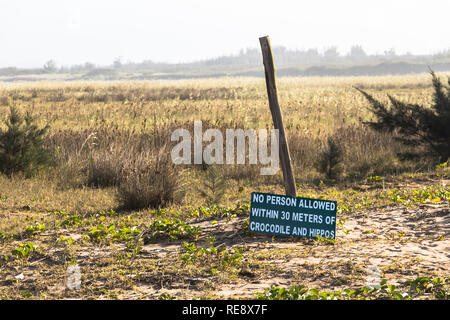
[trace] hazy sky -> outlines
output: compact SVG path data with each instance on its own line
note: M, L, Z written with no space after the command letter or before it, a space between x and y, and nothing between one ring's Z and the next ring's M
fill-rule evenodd
M241 48L259 48L258 37L270 35L272 46L283 45L291 49L324 48L335 45L341 53L347 53L351 45L359 44L369 53L381 52L394 47L398 53L410 52L418 54L431 53L450 48L450 0L311 0L307 1L263 0L254 1L236 0L217 1L211 0L162 0L158 1L142 0L0 0L0 66L41 67L48 59L54 59L58 65L71 65L88 61L102 65L111 64L116 57L137 62L148 59L160 62L184 62L237 53Z

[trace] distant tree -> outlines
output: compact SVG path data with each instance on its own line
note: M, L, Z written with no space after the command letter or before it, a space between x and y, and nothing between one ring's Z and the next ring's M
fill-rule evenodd
M85 62L83 68L86 70L91 70L95 69L95 64L94 64L90 62Z
M52 73L57 71L57 65L55 61L54 60L50 60L46 62L43 67L44 71L48 73Z
M64 66L60 66L58 70L57 71L57 72L62 73L68 72L69 70L68 68Z
M274 46L272 50L274 54L282 54L286 52L287 50L288 49L284 46Z
M117 69L119 69L122 65L123 64L122 61L122 57L120 57L116 58L113 62L113 67Z
M330 47L325 50L323 55L326 62L335 62L339 59L340 55L338 51L336 46L331 46L333 47Z
M6 68L0 68L0 75L5 75L7 76L14 75L18 74L19 71L17 67L8 67Z
M360 45L356 45L351 47L349 54L350 59L354 61L359 62L364 60L367 58L367 54L366 53Z
M394 48L390 48L389 50L385 50L384 53L385 56L390 58L395 57L396 57L396 52Z
M306 64L310 64L319 62L321 58L321 57L317 48L311 48L301 53L302 59L303 60L302 63Z
M306 55L312 58L317 58L319 56L319 52L317 48L311 48L313 49L309 49L306 51Z
M392 107L388 107L363 90L357 88L366 98L370 104L370 109L376 117L376 121L365 123L376 130L386 130L390 132L395 132L399 140L407 145L416 147L423 146L429 151L429 154L433 156L442 163L447 161L450 156L450 77L448 80L448 88L443 84L433 71L431 71L432 81L434 90L433 97L433 103L430 108L415 104L404 103L389 95L388 96ZM415 152L402 155L412 157L417 157L421 155Z

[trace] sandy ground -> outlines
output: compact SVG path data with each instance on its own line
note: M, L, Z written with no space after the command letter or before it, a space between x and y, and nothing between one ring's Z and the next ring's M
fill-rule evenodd
M197 245L207 247L206 239L213 235L216 239L215 245L227 248L245 248L243 266L235 276L217 274L213 277L206 272L191 273L179 271L182 240L158 242L144 245L135 263L140 265L139 276L132 269L133 261L126 271L126 277L134 277L133 285L123 285L124 281L114 282L109 290L120 289L120 293L115 297L121 299L157 299L163 294L170 294L178 299L209 298L221 299L234 298L255 298L256 293L261 292L273 285L287 287L300 284L325 291L362 288L375 280L386 279L389 284L398 284L424 276L446 278L450 276L450 211L448 205L423 205L412 209L397 205L392 205L384 208L370 209L338 216L337 240L333 242L252 234L243 231L241 227L248 218L248 214L229 219L216 217L217 223L210 219L196 222L203 230ZM61 248L54 247L40 257L33 257L32 262L8 271L7 279L0 281L1 291L13 284L24 288L39 286L40 277L49 277L51 283L45 285L45 292L63 294L64 298L83 298L85 293L74 291L68 292L65 286L65 279L54 279L55 273L48 268L63 265ZM76 259L83 274L82 288L106 288L111 277L116 277L116 270L106 275L101 274L104 268L118 268L116 258L117 250L109 246L93 246L88 244L77 250ZM82 235L67 231L66 235L77 241ZM25 279L18 281L13 278L22 272ZM111 299L106 293L95 298ZM41 239L53 236L44 232Z
M287 287L301 283L312 288L320 288L327 291L362 287L371 282L370 277L378 276L394 284L421 276L433 276L448 277L450 268L450 216L448 207L425 205L414 209L394 207L349 214L344 219L343 227L338 227L336 243L330 244L321 244L316 241L277 237L273 238L262 235L248 236L236 231L246 218L239 218L231 222L221 221L213 227L209 222L198 223L206 230L210 228L219 243L224 243L228 246L246 246L250 251L260 256L266 256L265 261L268 265L267 273L247 271L246 276L222 285L211 294L220 298L232 298L255 297L256 292L262 292L271 285ZM179 252L180 244L147 244L143 251L156 255L162 259ZM182 284L178 290L175 286L160 288L159 292L166 292L178 297L185 288ZM153 291L149 286L141 286L141 293L152 295L148 290ZM208 278L196 278L192 282L207 282ZM131 298L125 294L124 298Z

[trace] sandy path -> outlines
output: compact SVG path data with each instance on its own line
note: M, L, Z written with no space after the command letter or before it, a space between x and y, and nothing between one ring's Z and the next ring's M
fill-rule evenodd
M221 221L212 228L210 222L203 223L205 229L209 228L216 236L218 242L224 241L230 246L246 246L250 252L258 255L265 254L273 254L277 257L265 261L273 270L263 274L259 273L221 285L213 294L221 298L254 297L255 293L263 291L271 285L283 286L287 287L301 283L314 288L320 288L327 291L366 286L369 278L375 270L381 278L387 279L389 283L398 283L421 276L433 276L448 277L450 268L450 217L448 207L436 206L423 206L414 209L399 207L392 207L351 214L344 217L343 228L338 227L337 236L338 241L333 244L325 244L314 241L302 241L283 238L276 238L273 242L270 237L258 235L254 236L243 236L235 231L246 218L240 218L228 223ZM149 252L157 253L162 256L178 250L180 246L167 246L153 245L146 248ZM165 290L177 296L179 290Z

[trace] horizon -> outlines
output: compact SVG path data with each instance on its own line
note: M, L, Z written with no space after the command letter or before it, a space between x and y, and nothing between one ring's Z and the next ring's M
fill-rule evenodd
M344 0L338 3L328 0L319 0L313 3L300 2L294 4L280 0L275 7L267 1L241 3L235 0L224 3L193 0L188 2L176 0L156 4L140 3L135 0L128 0L124 6L121 1L111 2L100 0L92 3L85 0L60 2L45 0L38 2L19 0L2 3L0 14L0 42L5 49L0 56L0 68L12 67L23 68L40 68L51 59L59 66L65 67L89 62L99 66L111 65L115 59L122 58L123 63L148 61L174 64L195 62L236 55L242 50L258 48L258 38L266 35L270 37L273 48L282 46L290 50L318 49L320 53L327 48L335 46L341 55L345 56L353 45L360 45L368 55L382 54L387 50L394 49L397 54L430 55L445 51L450 49L450 39L445 16L450 10L450 3L441 3L437 0L425 1L419 0L390 2L386 0L361 3L355 0Z
M123 60L121 56L113 60L120 60L120 62L123 66L150 62L156 65L164 65L164 64L176 66L177 65L192 64L205 62L223 58L238 57L242 54L245 56L249 50L261 50L257 47L251 48L243 48L233 53L210 57L207 58L189 61L173 62L157 61L150 59L146 59L139 61ZM368 59L380 58L391 59L406 57L418 58L427 57L431 57L442 54L446 56L450 55L450 48L435 52L432 53L416 54L409 52L399 53L395 51L395 56L386 56L386 52L367 53L363 47L361 47L366 53ZM98 64L93 63L90 61L87 61L74 64L56 64L57 68L70 68L84 65L91 62L95 68L104 68L113 67L115 61L109 61L104 63ZM317 48L291 49L281 45L272 47L272 50L275 51L280 48L284 48L288 52L294 53L297 52L306 52L309 50L317 50L320 58L326 59L323 53L327 48L320 50ZM53 58L45 61L42 65L24 67L18 66L0 66L0 69L16 68L20 70L25 70L42 69L46 63L51 62L49 61L56 62ZM338 51L340 59L341 57L344 61L350 57L350 51L342 53ZM275 61L278 57L274 57Z

